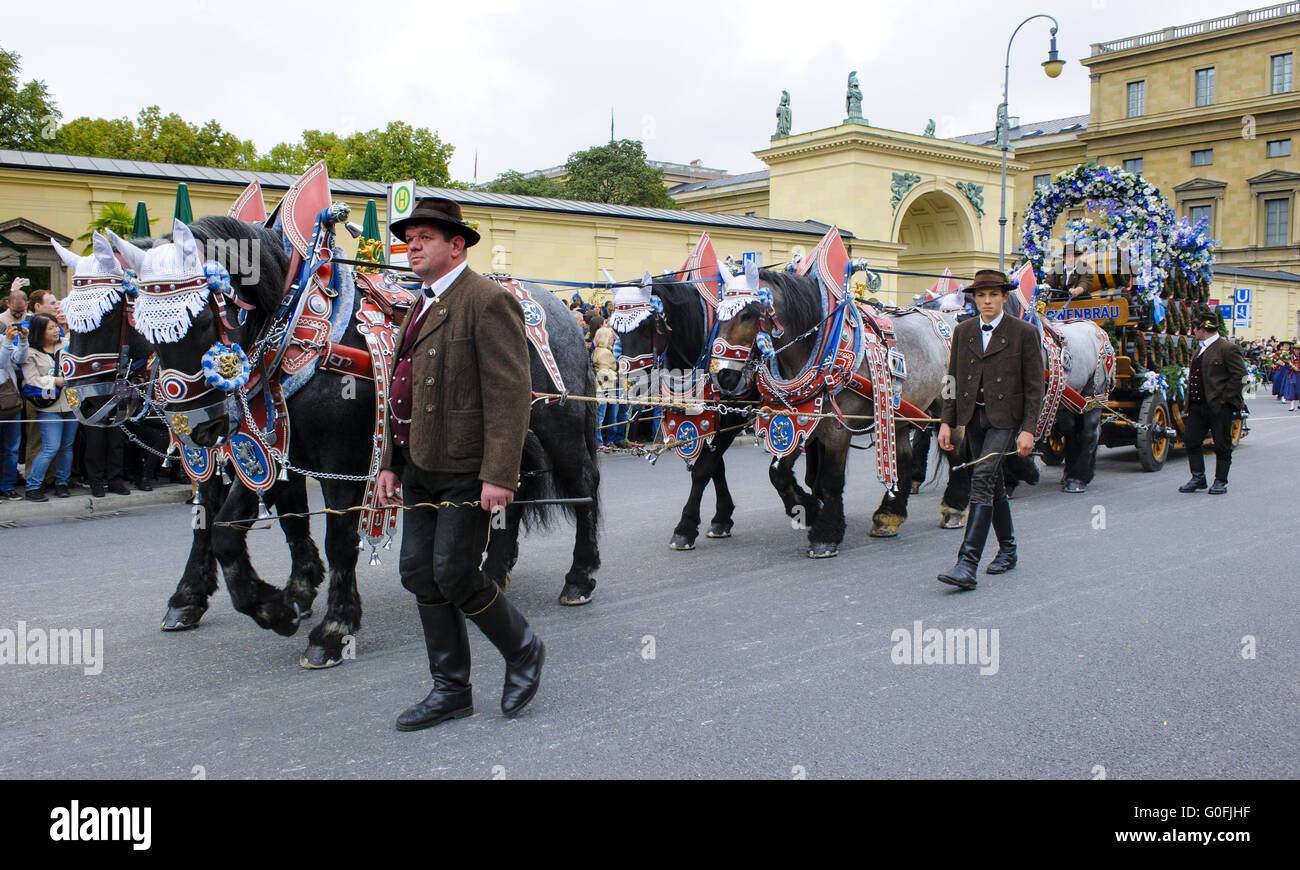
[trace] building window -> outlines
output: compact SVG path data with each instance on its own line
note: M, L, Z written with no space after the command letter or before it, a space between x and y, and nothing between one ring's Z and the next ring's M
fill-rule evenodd
M1213 105L1214 101L1214 67L1195 71L1195 105L1199 107Z
M1213 161L1213 149L1192 150L1192 166L1201 166L1212 165Z
M1266 151L1267 158L1282 157L1286 157L1291 155L1291 139L1283 139L1281 140L1271 140L1267 142Z
M1129 158L1123 161L1123 169L1128 172L1139 175L1143 172L1143 158Z
M1290 198L1265 200L1265 246L1272 247L1288 245L1289 239L1289 224Z
M1128 97L1127 108L1127 117L1137 117L1144 114L1144 103L1145 81L1132 82L1127 85L1127 93Z
M1041 174L1033 176L1033 185L1035 189L1046 187L1050 185L1050 174Z
M1212 205L1199 205L1190 207L1189 212L1189 219L1192 226L1196 226L1200 221L1204 220L1206 224L1207 230L1213 226L1212 221Z
M1275 55L1271 57L1271 94L1277 94L1287 93L1292 90L1292 54Z

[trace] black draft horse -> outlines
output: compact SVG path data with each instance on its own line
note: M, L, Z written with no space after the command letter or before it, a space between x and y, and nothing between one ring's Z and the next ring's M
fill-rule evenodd
M667 378L671 384L708 375L710 335L706 331L704 304L698 290L691 284L660 276L653 281L652 292L660 300L662 310L653 312L629 331L619 333L624 358L652 357L651 365L630 373L627 384L628 394L660 397L655 378ZM694 550L701 520L700 509L704 491L710 482L715 486L716 506L706 536L710 538L725 538L731 535L735 506L726 479L724 455L745 425L748 414L737 410L718 414L717 434L704 444L695 460L688 467L691 478L690 492L669 544L673 550ZM732 399L746 400L757 398L757 391L751 386ZM702 358L703 371L696 370Z
M292 432L289 461L318 479L327 508L340 509L361 503L369 467L375 420L373 382L319 370L287 402ZM557 495L591 500L570 510L578 521L578 536L561 600L578 605L590 600L600 559L596 541L599 508L593 404L573 402L535 406L525 446L518 499L529 500ZM246 545L247 519L257 515L258 495L236 481L211 520L213 552L223 571L236 610L252 617L262 627L292 636L310 609L323 575L294 575L282 591L262 581L251 564ZM290 264L281 232L218 216L199 219L190 228L196 241L229 271L233 288L249 308L244 330L246 336L260 336L279 307ZM361 627L361 606L355 571L359 541L356 514L327 515L325 549L331 572L326 617L312 631L301 664L312 669L335 666L343 660L343 646ZM594 375L576 324L553 293L534 293L547 313L552 349L572 395L594 395ZM218 338L217 322L209 306L202 308L179 341L154 346L164 366L184 372L198 372L203 354ZM483 571L504 587L517 557L517 536L520 522L548 520L546 506L521 506L507 511L507 534L493 534ZM235 420L219 414L195 427L189 437L200 446L214 446L234 432ZM170 606L204 606L213 589L207 583L185 586L184 579ZM532 370L535 391L551 391L550 378L533 353ZM339 341L348 347L365 348L354 317ZM256 251L248 263L239 252ZM168 414L187 409L168 405Z
M73 387L83 393L73 411L81 423L94 426L120 426L125 436L153 454L167 454L171 438L165 423L152 411L142 416L146 393L152 386L146 365L154 350L129 323L128 302L120 293L92 330L71 329L68 353L74 360L96 357L117 360L121 352L121 342L125 337L131 389L125 396L104 394L101 385L111 385L116 377L116 361L101 372L74 381ZM160 627L164 631L179 631L196 628L208 606L208 597L217 590L217 565L212 544L212 521L231 489L217 472L198 485L199 504L195 506L192 522L193 535L189 557ZM306 518L284 517L279 521L291 554L290 584L307 584L314 590L325 573ZM277 482L267 494L265 502L281 513L298 513L307 511L306 479L292 474L289 482ZM156 241L147 238L132 240L133 246L147 251ZM241 329L232 335L234 341L242 341Z

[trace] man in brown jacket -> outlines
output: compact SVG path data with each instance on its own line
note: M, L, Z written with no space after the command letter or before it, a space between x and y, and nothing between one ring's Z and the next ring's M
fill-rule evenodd
M1203 314L1196 321L1194 331L1200 345L1189 367L1185 440L1192 478L1178 490L1188 494L1207 487L1201 446L1208 431L1212 436L1216 457L1215 480L1208 490L1209 494L1226 494L1232 447L1230 431L1234 415L1245 410L1243 387L1247 372L1240 349L1236 344L1219 336L1216 316Z
M1016 567L1017 553L1010 509L1005 490L1002 464L1010 446L1023 457L1031 453L1044 389L1044 373L1041 345L1036 327L1002 311L1011 286L1003 272L981 269L967 290L973 297L980 316L963 321L954 331L947 382L944 386L939 441L942 450L952 450L952 427L963 426L972 462L971 503L965 535L955 567L937 579L966 590L976 588L976 573L991 523L999 541L999 551L986 570L995 575Z
M382 505L478 501L480 505L404 511L400 572L403 585L416 595L434 687L427 697L398 716L397 730L416 730L473 714L466 616L475 623L507 660L501 706L507 717L517 715L536 693L546 648L525 619L480 569L493 513L513 502L529 420L531 393L529 358L521 306L506 289L468 269L464 250L480 241L477 231L463 221L458 203L445 199L423 199L408 218L393 223L391 232L407 241L410 267L425 283L397 338L389 403L391 441L386 446L377 483Z

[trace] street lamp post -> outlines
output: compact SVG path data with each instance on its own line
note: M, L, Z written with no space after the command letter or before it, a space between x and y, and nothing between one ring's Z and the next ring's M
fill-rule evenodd
M1053 16L1045 14L1036 14L1027 18L1018 25L1008 43L1004 71L1003 100L998 110L999 130L999 146L1002 152L1001 165L1001 201L999 223L999 270L1005 274L1005 233L1007 220L1006 211L1006 186L1007 153L1009 149L1009 117L1008 101L1009 79L1009 60L1012 43L1016 35L1025 24L1037 18L1047 18L1053 22L1050 32L1051 38L1048 58L1042 65L1048 77L1057 78L1066 62L1059 58L1056 40L1059 24Z

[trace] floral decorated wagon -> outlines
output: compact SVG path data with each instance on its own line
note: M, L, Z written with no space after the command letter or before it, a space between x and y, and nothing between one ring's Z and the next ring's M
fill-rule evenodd
M1178 221L1163 194L1141 176L1121 169L1089 163L1063 172L1035 190L1026 213L1022 248L1041 280L1052 270L1063 272L1067 254L1073 254L1090 267L1092 291L1077 297L1051 296L1042 307L1043 316L1055 321L1091 319L1108 331L1116 352L1116 379L1098 442L1107 447L1135 445L1143 470L1160 470L1172 447L1183 447L1183 410L1189 366L1197 345L1191 326L1197 314L1207 312L1213 268L1213 241L1206 236L1206 222ZM1237 419L1231 429L1234 445L1247 432L1244 419ZM1049 463L1061 453L1063 445L1048 443L1044 452ZM1061 239L1054 239L1054 228L1062 216L1067 215ZM1212 310L1223 332L1223 319L1216 306ZM1069 214L1081 208L1083 216Z

